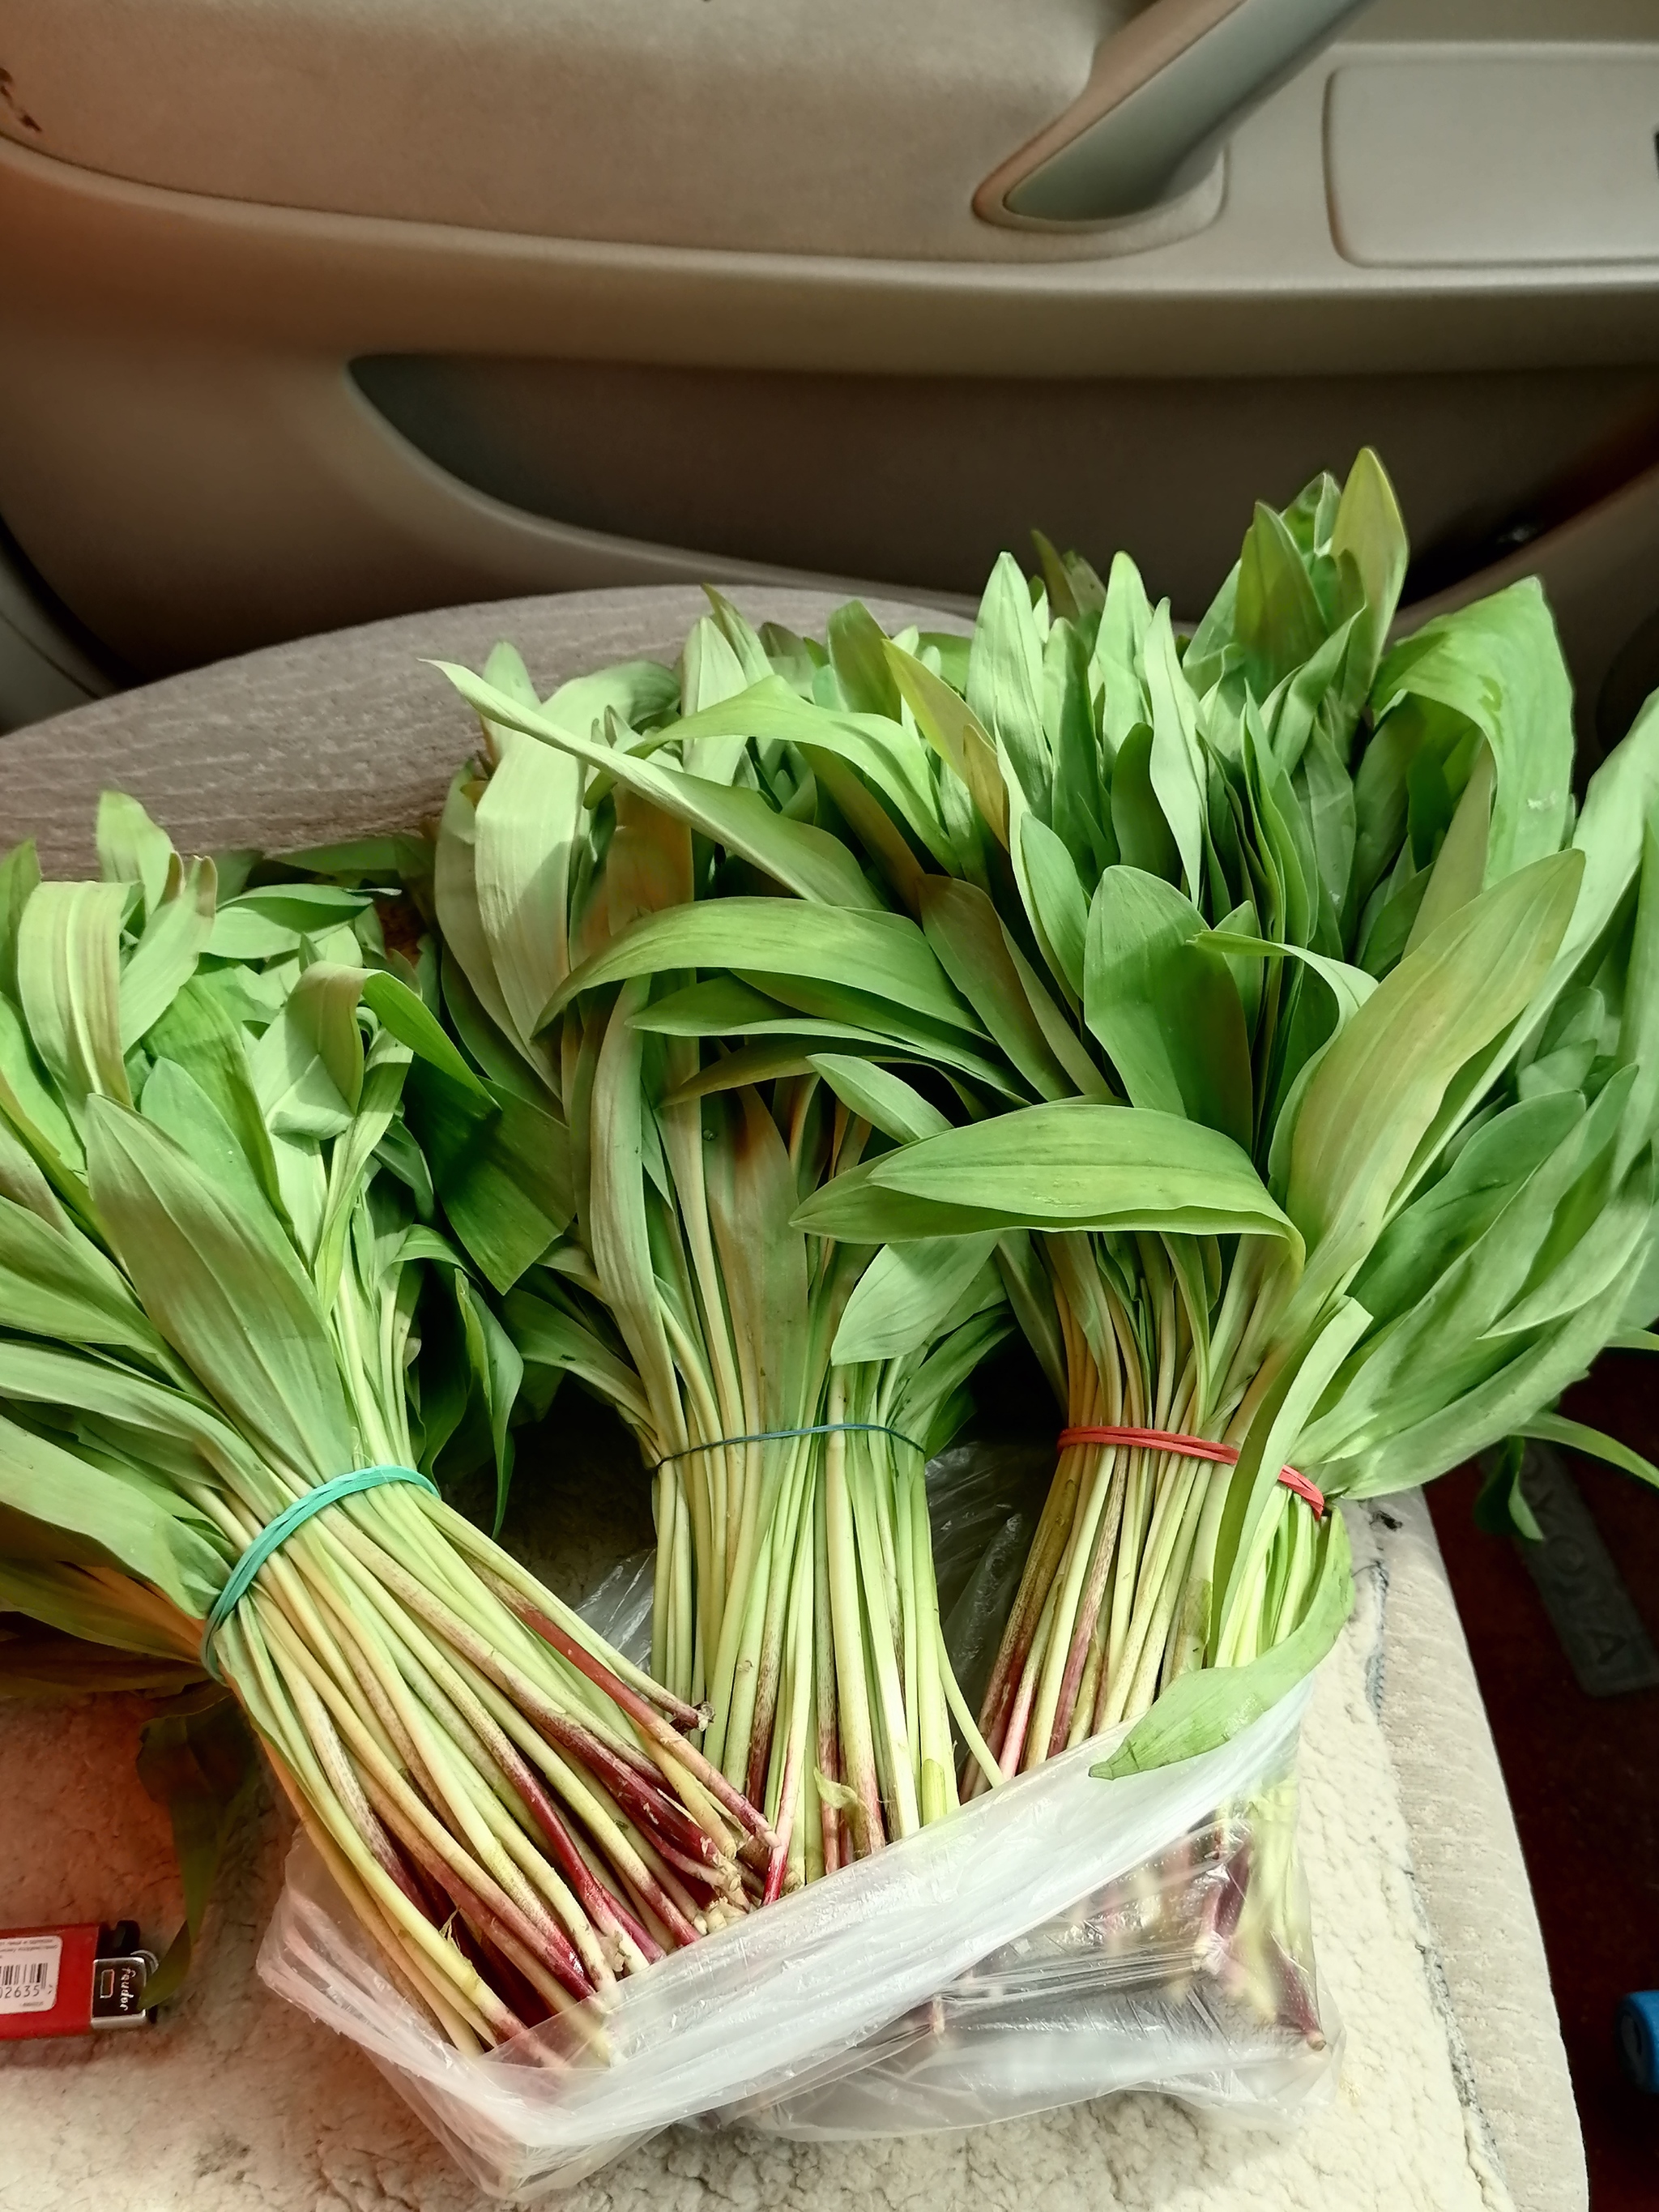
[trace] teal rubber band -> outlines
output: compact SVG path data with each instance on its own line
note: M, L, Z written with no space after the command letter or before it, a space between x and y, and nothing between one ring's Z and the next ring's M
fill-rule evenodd
M884 1425L858 1422L846 1422L817 1425L714 1439L665 1455L655 1463L658 1468L691 1455L737 1445L793 1439L842 1432L874 1433L893 1437L922 1454L922 1445L903 1432Z
M204 1670L216 1680L223 1680L212 1654L212 1643L247 1591L262 1566L305 1522L321 1510L347 1497L389 1483L410 1483L438 1497L437 1487L425 1474L399 1465L379 1465L350 1471L321 1484L293 1503L267 1524L240 1555L210 1612L201 1638L200 1656Z

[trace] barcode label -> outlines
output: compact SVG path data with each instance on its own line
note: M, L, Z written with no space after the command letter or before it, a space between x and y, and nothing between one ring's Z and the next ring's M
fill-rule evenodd
M63 1940L55 1934L0 1938L0 2014L50 2012L57 2002Z

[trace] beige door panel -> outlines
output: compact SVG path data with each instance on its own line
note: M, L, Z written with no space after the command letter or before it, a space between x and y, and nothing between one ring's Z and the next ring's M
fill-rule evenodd
M239 77L209 40L235 19L268 60L304 12L280 0L14 0L0 43L0 516L53 592L140 673L418 606L572 586L794 571L950 594L972 589L994 549L1038 525L1101 556L1124 542L1188 612L1218 580L1253 494L1289 497L1306 474L1375 440L1400 479L1429 588L1467 589L1521 537L1598 544L1609 499L1626 553L1641 544L1652 493L1620 486L1659 459L1659 257L1401 265L1353 252L1355 191L1387 150L1389 99L1410 119L1409 71L1456 53L1524 69L1529 38L1571 21L1577 55L1623 82L1659 53L1651 9L1609 1L1377 9L1241 128L1220 168L1142 228L1048 243L1006 228L988 246L972 232L975 184L1078 94L1109 11L1069 0L1042 15L963 0L958 68L981 71L948 189L974 248L957 252L911 209L908 254L876 253L855 201L811 237L840 251L733 251L696 210L701 170L671 214L689 244L536 234L512 222L591 224L568 196L532 206L518 148L490 167L469 139L483 82L506 125L536 111L550 177L568 160L579 54L564 78L501 61L574 23L602 44L605 8L500 0L480 10L477 44L496 73L456 88L453 116L394 109L389 168L358 147L276 146L307 82L320 137L338 124L357 29L381 21L392 0L368 0L300 62ZM1620 586L1567 589L1569 643L1595 681L1626 651ZM146 121L116 80L137 18L174 26L173 93ZM1436 157L1482 173L1510 113L1481 71ZM587 137L645 131L685 22L667 0L638 103L589 111ZM372 173L388 204L447 214L444 222L257 202L254 189L366 200ZM773 179L786 229L833 174L801 153ZM866 44L890 76L916 67L927 11ZM855 112L789 79L802 148ZM1010 15L1045 53L988 91ZM1333 229L1332 179L1346 178L1347 216ZM605 219L623 229L628 195L617 181ZM709 132L698 161L735 160Z

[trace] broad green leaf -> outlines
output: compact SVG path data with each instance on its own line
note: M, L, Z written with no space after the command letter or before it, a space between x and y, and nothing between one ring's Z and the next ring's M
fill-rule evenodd
M853 1245L875 1245L1011 1230L1018 1226L995 1210L956 1200L918 1197L878 1184L872 1178L880 1158L842 1171L810 1194L791 1216L794 1226L812 1234Z
M1583 861L1571 854L1553 855L1503 879L1450 917L1392 973L1334 1040L1304 1096L1295 1129L1285 1207L1310 1246L1302 1296L1321 1301L1351 1276L1376 1242L1418 1146L1459 1068L1514 1022L1547 975L1571 917L1583 872Z
M15 1000L17 994L17 934L22 912L41 878L35 842L30 838L12 848L0 861L0 992Z
M635 1372L570 1313L521 1285L508 1294L501 1307L505 1325L524 1362L571 1373L604 1401L615 1407L637 1428L649 1427L651 1416Z
M249 1212L270 1212L269 1198L247 1154L211 1097L186 1067L169 1058L158 1060L145 1085L141 1106L143 1118L165 1132L217 1184L233 1206ZM270 1225L274 1231L279 1226L273 1214Z
M1224 958L1205 945L1202 919L1188 898L1163 880L1127 866L1103 873L1090 913L1085 991L1085 1019L1115 1066L1134 1107L1186 1116L1221 1132L1247 1149L1252 1138L1253 1114L1249 1044L1238 992Z
M1659 1337L1652 1334L1652 1326L1659 1318L1659 1212L1649 1237L1646 1257L1633 1282L1620 1318L1620 1334L1614 1340L1631 1349L1659 1350Z
M1154 737L1150 725L1141 722L1127 732L1119 744L1113 769L1110 805L1114 835L1124 864L1177 884L1182 870L1182 853L1154 791L1151 771Z
M869 1179L878 1189L962 1214L965 1231L999 1225L1053 1229L1154 1230L1196 1234L1261 1234L1296 1243L1292 1226L1267 1194L1246 1154L1229 1139L1201 1125L1157 1111L1069 1101L1006 1114L883 1155L869 1164ZM835 1224L836 1178L810 1200L799 1218L820 1234L844 1234ZM943 1218L911 1234L951 1234Z
M36 1051L69 1101L76 1105L94 1092L106 1095L125 1104L131 1103L121 1039L119 943L123 927L139 891L135 884L119 883L42 883L23 910L18 934L18 981L21 1003Z
M33 1561L0 1558L0 1613L15 1613L71 1636L113 1649L166 1658L195 1667L194 1655L181 1650L181 1636L169 1635L148 1608L124 1602L106 1581L69 1560ZM3 1663L10 1638L0 1641L0 1663Z
M1618 1191L1607 1197L1564 1250L1552 1249L1553 1239L1540 1253L1523 1296L1494 1323L1489 1334L1492 1337L1519 1337L1558 1322L1602 1295L1610 1281L1626 1276L1633 1255L1638 1261L1646 1245L1654 1200L1651 1164L1644 1161Z
M361 1096L364 1064L364 1044L356 1014L364 978L362 969L320 960L304 970L289 1000L284 1017L311 1045L335 1088L349 1109L356 1111Z
M1476 1526L1486 1533L1503 1537L1519 1536L1533 1543L1543 1541L1543 1532L1524 1494L1522 1481L1525 1455L1523 1437L1517 1436L1506 1439L1487 1460L1482 1486L1471 1514Z
M1052 612L1055 617L1075 623L1080 611L1066 558L1042 531L1034 528L1030 534L1037 554L1044 587ZM1097 617L1103 605L1103 586L1094 610Z
M485 1100L428 1066L416 1066L406 1080L406 1114L429 1164L432 1178L452 1226L479 1270L496 1290L505 1291L544 1253L569 1222L574 1205L568 1132L552 1115L509 1094Z
M1270 926L1267 933L1299 945L1312 945L1319 908L1319 881L1316 856L1304 814L1253 705L1247 699L1243 719L1243 755L1249 799L1256 820L1258 842L1271 863L1280 886L1279 927ZM1340 950L1334 940L1324 949L1334 953Z
M662 741L678 740L682 744L728 733L799 746L818 773L825 758L854 769L879 793L925 849L943 863L949 855L949 842L935 803L924 757L895 719L829 709L799 698L779 677L771 676L720 706L669 726L658 734ZM901 666L906 657L887 641L883 658L896 654Z
M663 1103L670 1106L686 1105L696 1100L748 1085L762 1085L779 1079L809 1073L809 1040L798 1036L761 1041L735 1049L712 1060L665 1094Z
M33 1055L22 1021L10 1000L0 997L0 1109L47 1171L64 1196L76 1193L84 1159L79 1138L57 1097L44 1082Z
M763 679L770 672L770 659L763 637L730 599L706 581L702 587L713 610L717 626L736 655L747 684Z
M1352 873L1356 846L1356 816L1352 783L1328 734L1317 727L1311 732L1291 787L1304 805L1319 878L1340 919L1352 908Z
M583 991L635 976L677 969L725 969L765 975L793 976L863 991L957 1030L977 1035L979 1027L951 986L921 932L906 918L894 915L817 907L792 901L732 897L644 917L565 981L545 1012L550 1020Z
M123 1351L165 1372L174 1371L168 1352L122 1275L92 1241L71 1227L55 1227L28 1209L8 1199L0 1199L0 1325L25 1334Z
M1240 556L1233 629L1244 654L1243 668L1252 694L1264 701L1286 676L1316 653L1328 632L1303 556L1284 520L1272 509L1259 501Z
M789 1220L797 1190L795 1172L778 1128L756 1093L748 1091L720 1103L723 1122L704 1123L720 1133L706 1149L707 1205L737 1353L749 1377L744 1400L759 1412L761 1430L798 1423L808 1352L808 1254L805 1237Z
M501 1072L491 1063L495 1053L530 1060L538 1090L544 1079L544 1067L532 1054L528 1038L518 1035L498 977L479 906L477 877L477 784L463 771L452 781L441 816L434 856L434 896L444 948L441 967L445 1000L463 1039L485 1071L501 1080Z
M1347 1494L1369 1497L1416 1485L1460 1464L1490 1443L1529 1424L1583 1372L1618 1327L1621 1306L1641 1262L1638 1256L1606 1293L1528 1346L1499 1370L1440 1410L1391 1435L1374 1449L1327 1470L1333 1483Z
M896 682L921 732L969 793L981 819L1003 845L1008 842L1008 796L993 740L971 708L946 682L890 642L885 650Z
M1034 814L1027 812L1022 818L1020 832L1025 883L1029 884L1042 937L1052 949L1060 969L1059 980L1079 1002L1084 995L1085 949L1087 934L1089 902L1066 844Z
M251 1165L264 1197L280 1212L283 1202L272 1142L252 1078L244 1032L225 1008L222 996L198 977L179 990L147 1036L147 1045L158 1061L174 1060L208 1096Z
M1291 960L1310 969L1325 983L1335 1004L1340 1024L1345 1024L1367 1002L1377 988L1376 979L1362 969L1300 946L1272 943L1250 933L1236 932L1224 926L1205 937L1206 947L1226 956L1236 975L1237 963L1247 957L1261 960Z
M95 840L100 876L105 881L136 883L143 886L144 908L152 915L163 899L174 857L171 839L150 817L139 802L124 793L106 791L100 794L96 817Z
M372 1160L397 1111L411 1054L386 1031L377 1036L367 1059L363 1084L350 1127L332 1146L328 1163L328 1187L323 1216L312 1245L313 1284L325 1312L337 1304L348 1243Z
M1486 599L1431 622L1392 650L1378 672L1372 698L1380 712L1403 693L1434 702L1467 720L1491 745L1497 775L1485 880L1489 884L1560 848L1569 828L1573 741L1571 682L1543 592L1536 578L1527 578Z
M465 1261L461 1252L439 1231L428 1224L418 1224L406 1229L397 1247L396 1262L398 1266L425 1261L433 1261L456 1269L465 1269Z
M744 980L768 991L802 1018L766 1033L814 1041L821 1046L867 1048L877 1056L928 1060L953 1077L963 1076L975 1088L1018 1102L1024 1098L1017 1077L994 1049L978 1037L861 991L775 974L746 976Z
M1051 1050L1006 945L1003 927L989 898L972 884L932 876L921 886L921 919L927 939L942 969L1024 1082L1040 1097L1053 1099L1069 1096L1075 1088Z
M1198 735L1196 703L1178 662L1167 602L1160 603L1144 641L1144 671L1153 729L1148 766L1152 789L1176 842L1189 895L1195 903L1202 891L1205 767Z
M542 1008L570 968L566 916L574 849L586 831L582 806L582 768L577 760L516 731L497 732L500 758L474 813L475 891L478 916L489 948L491 966L518 1036L529 1039Z
M641 979L625 982L599 1051L592 1094L592 1145L584 1231L613 1321L632 1359L653 1410L678 1404L674 1366L658 1292L645 1200L642 1070L645 1038L629 1018L644 1001L647 986Z
M1522 1293L1561 1215L1563 1200L1610 1154L1618 1116L1606 1109L1619 1103L1605 1091L1590 1112L1570 1121L1554 1150L1518 1182L1494 1219L1364 1345L1343 1375L1342 1386L1313 1425L1304 1447L1320 1459L1335 1461L1372 1448L1462 1390L1453 1368L1483 1341L1504 1310ZM1475 1362L1483 1375L1503 1364L1511 1348L1499 1341L1488 1345Z
M1346 746L1370 691L1405 580L1409 556L1405 526L1392 485L1376 455L1368 447L1358 453L1345 483L1334 526L1330 550L1340 569L1350 570L1358 585L1358 604L1352 607L1336 739L1340 746Z
M695 623L687 636L681 659L681 698L686 712L697 714L738 695L756 678L718 623L706 616ZM730 784L744 749L726 740L701 740L687 756L687 766L696 774L718 783ZM762 656L762 673L766 665Z
M1486 881L1495 772L1491 748L1483 743L1421 896L1404 950L1410 953L1449 915L1479 895Z
M931 1460L945 1448L973 1409L965 1385L988 1355L1012 1334L1009 1311L999 1297L994 1306L974 1312L937 1346L912 1376L894 1409L895 1425L915 1442L925 1458Z
M924 871L896 822L858 774L842 759L816 746L804 745L800 750L817 786L838 810L873 866L884 876L897 902L914 913ZM937 842L948 847L949 841L940 824Z
M144 1037L167 1009L179 989L190 981L209 945L214 925L216 872L211 859L194 860L171 896L149 901L145 927L121 974L118 989L121 1044L125 1053Z
M990 740L1005 747L1028 806L1046 822L1051 814L1052 762L1042 720L1042 641L1035 620L1026 580L1010 554L1000 555L980 603L970 649L967 703Z
M521 708L465 670L444 662L436 664L485 719L555 744L615 779L759 868L799 897L837 908L871 908L877 903L874 894L855 861L838 840L811 826L779 816L757 792L720 785L662 766L651 759L624 754L556 726L545 715Z
M31 1556L16 1540L33 1528L37 1541L50 1546L59 1530L82 1559L104 1558L149 1583L188 1615L202 1617L225 1577L223 1562L196 1529L169 1513L146 1492L0 1415L0 1522L17 1518L0 1529L1 1547L13 1558ZM40 1550L33 1557L51 1559L51 1550Z
M930 1342L988 1267L998 1240L994 1233L893 1244L879 1252L860 1279L847 1306L835 1339L831 1357L839 1363L897 1359Z
M1033 1240L1026 1231L1013 1231L1000 1236L994 1258L1011 1310L1036 1358L1059 1406L1067 1404L1066 1358L1052 1279L1040 1259Z
M241 962L256 962L299 952L303 933L233 902L217 908L206 950L211 958Z
M1055 622L1044 648L1043 717L1054 763L1052 824L1040 824L1059 838L1079 872L1090 878L1116 858L1115 842L1109 830L1109 786L1103 782L1103 748L1097 737L1091 690L1088 647L1080 631L1067 620Z
M1389 1223L1353 1285L1354 1296L1382 1322L1426 1297L1455 1261L1485 1233L1522 1185L1561 1145L1583 1117L1583 1100L1576 1094L1557 1093L1520 1103L1474 1132L1444 1176L1420 1194Z
M1578 969L1594 953L1624 902L1642 865L1645 828L1659 799L1659 692L1648 699L1626 736L1591 778L1572 842L1585 860L1583 890L1546 987L1538 993L1528 1020L1518 1025L1508 1058L1540 1031L1556 1002L1577 978Z
M332 928L353 925L372 902L369 892L329 883L289 881L245 890L233 902L236 911L261 917L314 940Z
M730 975L718 975L653 1000L634 1017L635 1027L657 1034L691 1037L719 1036L795 1029L799 1023L781 1003Z
M605 933L613 939L641 915L688 904L696 894L693 834L688 823L624 787L613 794L615 826L605 849L603 872ZM583 933L582 950L596 949L599 938ZM599 901L596 896L588 915L597 932Z
M1005 921L1002 925L1003 941L1024 994L1048 1047L1075 1094L1103 1103L1115 1103L1115 1094L1066 1014L1062 1013Z
M390 971L361 970L361 1000L377 1017L383 1027L415 1054L484 1102L490 1096L418 994Z
M1101 694L1103 732L1108 744L1115 754L1134 727L1144 725L1150 728L1150 709L1139 672L1146 635L1152 618L1152 607L1137 568L1127 554L1120 551L1114 556L1109 574L1103 611L1091 659L1090 675L1091 690Z
M851 1109L897 1143L908 1144L939 1133L951 1126L942 1114L908 1084L890 1071L864 1060L829 1054L812 1054L809 1065Z
M1638 890L1621 1013L1618 1049L1622 1062L1637 1066L1638 1073L1620 1140L1616 1173L1621 1176L1642 1146L1659 1133L1659 805L1650 809L1644 830Z
M340 1134L349 1121L351 1109L318 1050L314 1024L305 1023L289 1006L270 1026L248 1054L248 1073L259 1107L272 1138L295 1138L325 1140Z
M344 884L354 878L390 884L428 883L432 873L433 847L430 836L413 832L389 832L307 848L283 854L284 865L304 872L336 878ZM216 855L222 900L240 894L246 882L249 865L260 856L245 852L234 857L242 864L234 880L227 873L227 855Z
M1363 908L1401 861L1408 824L1410 772L1418 752L1427 739L1428 721L1420 702L1407 697L1381 718L1354 770L1353 786L1357 825L1352 887L1356 902ZM1408 870L1415 867L1409 854L1405 860Z
M856 713L879 715L896 723L901 718L900 694L886 654L887 638L860 601L853 600L835 610L826 624L825 639L830 659L849 706Z
M952 1050L938 1032L918 1024L913 1031L900 1020L899 1033L863 1025L856 1019L816 1018L731 976L717 976L652 1002L633 1018L635 1028L657 1035L692 1037L749 1037L785 1048L788 1055L836 1048L855 1048L873 1057L917 1058L996 1083L995 1067L970 1053ZM882 1007L860 994L830 993L861 1012L891 1019L898 1010ZM1011 1080L1005 1087L1009 1096L1018 1095Z
M533 1066L521 1041L510 1035L510 1022L503 1006L502 1026L488 1013L447 940L439 960L441 1006L465 1052L495 1092L507 1091L533 1104L546 1101L553 1068L550 1056L541 1045L533 1045L537 1058Z
M1390 889L1386 896L1381 896L1361 928L1358 952L1360 965L1375 978L1381 979L1404 956L1431 877L1431 870L1425 868L1407 876L1397 889Z
M590 735L596 723L602 726L608 711L615 711L633 728L641 729L674 712L679 702L679 682L674 670L652 660L632 660L573 679L556 689L543 703L543 711L550 720L584 737Z
M513 1340L483 1299L472 1291L463 1273L453 1276L454 1291L465 1336L469 1360L487 1415L496 1478L496 1504L493 1533L498 1534L505 1515L514 1464L514 1447L507 1426L523 1377L523 1360Z
M98 1099L88 1108L88 1173L93 1196L119 1258L150 1319L246 1436L309 1480L325 1480L356 1465L352 1433L332 1348L308 1279L287 1239L230 1204L171 1139L120 1107Z
M975 1085L1018 1101L1022 1096L1017 1079L1000 1061L975 1051L962 1041L962 1035L860 993L803 983L799 979L765 978L781 995L772 996L735 977L714 977L653 1002L634 1018L636 1029L673 1036L746 1037L778 1046L783 1053L774 1073L789 1058L826 1050L859 1053L872 1059L918 1060L970 1079ZM707 1068L695 1083L708 1088ZM738 1080L761 1080L760 1076L744 1074ZM679 1087L691 1096L695 1084ZM728 1087L724 1077L712 1087ZM761 1066L759 1056L744 1066Z
M64 1230L69 1226L68 1216L40 1164L3 1114L0 1114L0 1194L29 1211L54 1229Z
M809 643L781 622L761 623L761 640L772 675L781 676L795 696L810 700L812 682L823 663L823 646Z

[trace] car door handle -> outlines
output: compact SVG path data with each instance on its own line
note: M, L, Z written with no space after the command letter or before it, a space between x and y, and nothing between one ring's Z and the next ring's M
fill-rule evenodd
M1143 212L1197 183L1236 125L1283 83L1370 0L1157 0L1098 46L1088 84L1072 106L987 179L975 196L975 212L988 221L1048 226L1106 224Z

